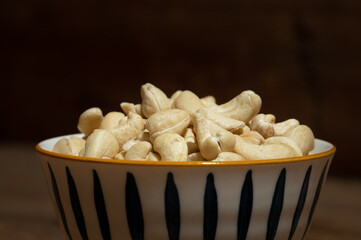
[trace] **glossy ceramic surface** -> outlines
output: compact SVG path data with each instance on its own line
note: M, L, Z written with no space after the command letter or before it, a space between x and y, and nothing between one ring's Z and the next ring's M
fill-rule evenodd
M142 239L151 240L174 239L217 239L221 240L236 239L295 239L303 239L308 229L329 167L336 148L330 143L316 139L316 147L313 155L291 159L281 159L261 161L213 162L189 162L185 163L108 160L74 157L50 152L58 137L41 142L36 147L42 162L50 193L58 213L60 223L68 239Z

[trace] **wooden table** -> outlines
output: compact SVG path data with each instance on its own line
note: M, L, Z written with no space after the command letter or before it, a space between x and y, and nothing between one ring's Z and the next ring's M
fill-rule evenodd
M40 162L32 144L16 144L2 143L0 146L0 239L9 240L63 240L65 239L58 224L43 175ZM345 179L329 177L322 191L310 230L307 237L308 240L361 240L361 179Z

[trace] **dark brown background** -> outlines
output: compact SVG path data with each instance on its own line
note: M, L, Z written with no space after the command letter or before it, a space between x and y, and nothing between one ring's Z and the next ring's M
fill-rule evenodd
M119 102L127 101L136 103L140 101L139 87L146 82L150 82L161 88L169 97L176 89L190 89L200 96L214 95L221 104L244 90L252 89L263 98L262 112L275 114L279 122L293 117L312 128L316 136L334 143L338 148L330 173L336 175L361 177L360 139L361 39L361 0L284 1L280 0L268 1L203 0L169 1L71 1L17 0L0 2L1 30L1 112L0 129L2 142L37 142L46 138L75 132L79 114L89 107L98 106L105 112L119 109Z

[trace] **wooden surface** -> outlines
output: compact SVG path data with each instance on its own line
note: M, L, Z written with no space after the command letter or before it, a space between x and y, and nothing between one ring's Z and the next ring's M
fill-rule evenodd
M27 144L3 144L0 144L0 239L9 240L63 240L65 239L59 227L47 189L40 164L33 145ZM327 180L320 197L318 206L317 206L311 228L307 237L308 240L361 240L361 180L336 178L331 176Z

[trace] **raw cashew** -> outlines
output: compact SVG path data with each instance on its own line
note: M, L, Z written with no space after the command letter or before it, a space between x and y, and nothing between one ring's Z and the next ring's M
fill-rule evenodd
M77 127L80 132L84 133L86 137L90 135L95 129L99 128L99 126L103 118L103 115L101 109L97 107L93 107L85 111L80 115Z
M244 133L240 135L246 142L259 145L263 144L265 140L261 134L256 131L250 131L245 133Z
M187 158L187 161L203 161L207 160L203 158L200 152L196 152L189 154Z
M217 158L213 160L216 161L238 161L245 160L245 158L238 154L233 152L221 152L217 157Z
M225 116L218 112L212 110L208 108L200 108L197 112L200 116L204 118L212 121L216 123L223 128L231 132L235 132L238 131L245 126L245 122L241 121Z
M168 110L164 110L156 113L146 120L146 128L150 134L150 140L153 142L155 138L165 133L175 133L183 135L190 122L190 116L186 111L178 109L172 109Z
M246 142L242 137L235 135L236 140L236 144L234 149L235 150L233 151L242 156L247 160L263 160L267 159L288 158L295 157L295 155L294 150L290 147L284 144L266 144L258 145Z
M128 115L130 111L131 112L136 113L142 116L141 104L136 104L136 105L132 103L126 102L122 102L120 105L120 106L126 115Z
M184 135L184 139L187 145L188 149L188 154L195 153L193 152L198 152L199 150L196 138L194 133L192 129L193 128L187 128L185 133Z
M119 145L119 149L122 150L122 147L128 140L136 138L144 129L144 122L145 120L139 115L135 113L131 112L129 112L128 118L126 123L116 128L109 130L115 136L117 140Z
M303 154L299 146L291 139L286 137L280 136L274 136L276 137L271 137L265 140L264 143L265 145L270 144L284 144L288 146L294 151L295 157L302 156L303 156Z
M142 103L141 106L143 115L148 118L155 113L164 110L170 109L171 105L169 100L165 93L158 88L153 85L149 83L145 83L147 84L142 85L141 90Z
M129 139L128 141L124 143L121 149L125 151L128 151L131 147L141 141L137 139Z
M119 151L119 145L114 135L109 132L110 131L97 129L87 138L85 146L84 155L85 157L104 158L102 157L110 158L114 158L114 157Z
M177 91L173 93L169 99L172 110L174 107L175 109L174 104L174 100L184 91L178 90Z
M194 130L196 135L199 148L201 153L204 158L208 160L212 160L216 158L220 152L227 151L225 152L230 152L234 150L235 142L235 138L232 133L222 128L217 124L200 116L197 112L193 116L193 120Z
M174 100L173 105L174 108L181 109L186 111L190 113L192 113L196 111L200 108L204 107L203 103L202 102L197 95L190 91L186 90L182 92L181 92L178 97Z
M184 139L179 134L173 133L166 133L157 137L154 141L154 150L160 154L162 162L163 161L186 161L187 159L187 154L188 152L187 145Z
M219 112L229 117L242 121L246 123L254 117L260 110L262 102L260 97L252 91L248 90L244 91L240 94L228 102L221 105L218 105L210 108L213 110Z
M64 138L60 139L55 145L54 144L53 151L58 153L76 156L79 156L80 151L84 148L85 144L85 140L81 138L74 136L72 136L68 138Z
M105 115L100 124L99 129L103 129L107 130L108 129L112 129L117 127L120 125L125 123L126 119L125 115L123 113L113 111L115 112L110 112Z
M160 155L154 152L149 152L148 157L147 155L146 160L153 161L161 161L161 159Z
M268 138L274 136L283 136L286 131L299 125L299 122L295 119L289 119L283 122L277 123L273 123L273 118L268 113L267 115L263 114L257 114L250 122L250 128L255 131L258 131L264 138Z
M125 159L125 156L126 152L124 151L122 151L120 152L114 156L114 159L123 160Z
M310 151L314 149L315 145L315 141L313 132L312 131L308 126L304 125L299 125L298 127L292 128L286 132L283 136L292 139L300 148L303 154L303 155L307 155Z
M208 96L207 96L200 98L200 99L204 106L208 107L217 106L215 97L210 95Z
M146 158L151 151L152 151L152 144L146 141L140 141L132 146L127 152L125 155L125 159L128 160L146 160Z

